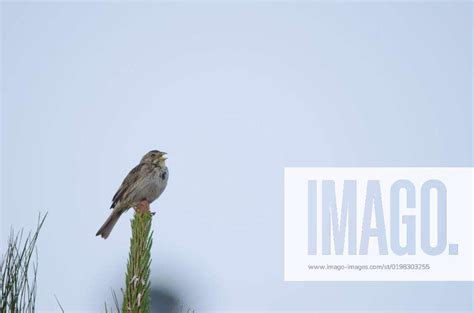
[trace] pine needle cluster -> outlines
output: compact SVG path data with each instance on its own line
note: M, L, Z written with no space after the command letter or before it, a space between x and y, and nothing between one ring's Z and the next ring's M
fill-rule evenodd
M45 220L46 216L41 217L41 214L38 218L38 222L36 230L24 236L23 230L16 232L12 229L8 240L6 253L2 257L0 264L0 313L30 313L35 312L35 304L37 287L36 282L38 267L38 262L36 244L40 230Z
M150 273L151 257L152 235L151 227L152 215L149 211L145 212L136 212L131 222L132 232L132 237L130 243L130 249L128 262L127 266L126 281L122 311L124 313L150 313Z

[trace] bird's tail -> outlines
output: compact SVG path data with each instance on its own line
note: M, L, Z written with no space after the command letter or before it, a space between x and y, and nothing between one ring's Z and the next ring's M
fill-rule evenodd
M107 239L116 223L120 217L123 212L115 210L113 210L113 211L105 222L100 228L96 234L96 236L100 236L105 239Z

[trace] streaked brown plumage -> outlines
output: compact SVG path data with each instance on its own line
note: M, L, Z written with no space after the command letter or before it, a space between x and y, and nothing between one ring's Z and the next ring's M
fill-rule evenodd
M96 235L101 236L105 239L109 236L111 231L121 215L131 207L136 208L144 204L148 205L159 197L166 187L168 178L168 170L165 163L166 157L166 153L157 150L153 150L144 155L139 164L130 171L113 197L111 208L113 210L109 217L99 230Z

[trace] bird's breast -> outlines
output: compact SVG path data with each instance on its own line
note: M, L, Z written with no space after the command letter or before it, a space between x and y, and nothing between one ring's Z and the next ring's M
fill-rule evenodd
M151 203L152 202L158 198L164 190L167 184L168 176L168 172L167 168L157 168L156 170L155 168L153 175L150 176L150 180L147 185L147 187L145 191L147 200Z

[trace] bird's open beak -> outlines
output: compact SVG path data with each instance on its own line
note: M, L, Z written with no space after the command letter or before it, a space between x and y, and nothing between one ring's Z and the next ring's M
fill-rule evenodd
M167 159L167 155L166 157L167 153L163 152L162 153L162 154L160 158L160 159L165 160Z

